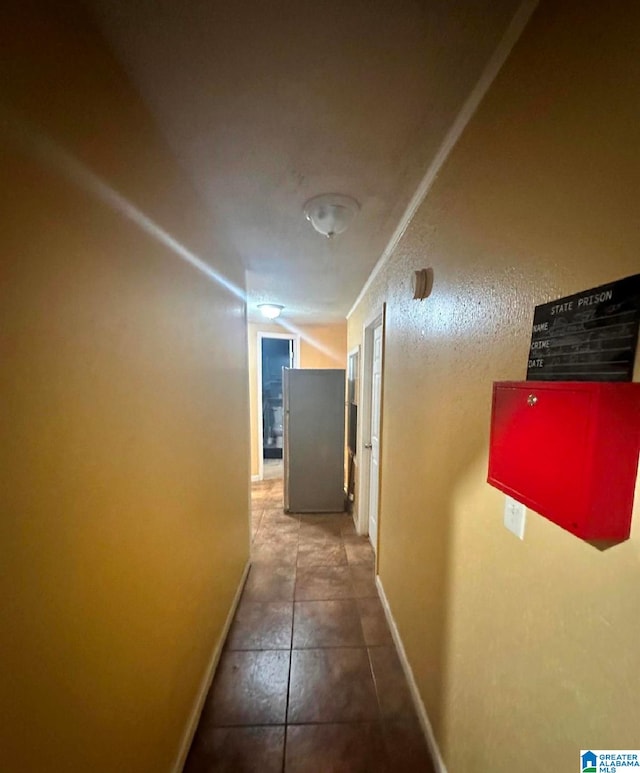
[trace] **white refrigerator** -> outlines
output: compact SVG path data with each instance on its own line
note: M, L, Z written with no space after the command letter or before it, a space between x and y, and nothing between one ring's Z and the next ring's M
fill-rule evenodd
M303 513L344 512L345 507L344 480L345 428L345 371L337 369L293 369L283 368L284 447L284 504L286 512Z

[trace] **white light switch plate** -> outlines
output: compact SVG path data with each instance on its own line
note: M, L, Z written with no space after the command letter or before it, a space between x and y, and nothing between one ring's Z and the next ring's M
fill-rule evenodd
M526 513L526 507L509 496L505 496L504 520L504 524L506 528L516 535L519 539L524 540Z

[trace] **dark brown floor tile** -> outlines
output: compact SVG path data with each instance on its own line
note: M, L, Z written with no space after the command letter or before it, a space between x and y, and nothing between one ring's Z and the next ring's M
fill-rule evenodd
M294 608L293 647L298 648L362 646L365 644L356 600L340 600L310 601L295 602Z
M354 538L344 537L344 545L349 564L364 564L369 566L373 566L375 562L375 554L367 537L356 537Z
M284 753L284 726L263 727L216 728L205 734L197 734L191 749L183 773L281 773Z
M374 721L378 719L378 710L367 652L361 648L328 648L330 649L292 650L288 719L289 723L341 722Z
M285 773L386 773L392 769L387 765L384 745L380 726L376 723L300 725L288 727L287 732L285 767ZM398 767L393 770L402 771Z
M339 542L335 544L308 544L298 549L297 562L299 566L329 565L333 566L340 565L347 565L347 558L343 544Z
M354 594L349 567L345 565L332 566L300 566L297 570L295 589L295 600L322 600L352 598Z
M280 555L285 557L284 563L289 563L297 557L298 547L297 535L293 534L272 532L265 532L264 528L261 528L256 537L252 545L252 555L271 555L276 556Z
M273 539L259 540L259 534L252 544L251 553L252 563L270 563L295 565L297 560L298 551L297 542L297 538L291 539L287 539L285 534L281 540Z
M294 513L288 513L284 512L282 505L268 506L265 503L265 516L270 520L280 523L294 523L300 526L300 516Z
M348 519L352 517L345 512L332 513L328 512L319 512L317 513L306 513L302 515L308 522L315 523L322 522L328 524L334 524L341 525Z
M243 599L254 601L289 601L293 599L296 576L296 569L294 565L267 563L252 564L243 593Z
M275 512L280 512L282 515L282 509L269 498L263 497L257 500L252 501L252 510L259 506L264 512L266 516Z
M381 714L384 719L410 718L415 717L415 711L410 691L399 659L394 646L383 646L381 647L370 647L369 652Z
M349 567L352 584L355 597L362 598L371 597L378 598L378 593L375 581L375 571L373 565L359 564L350 564Z
M299 531L300 527L299 521L284 515L282 513L278 516L270 515L268 512L263 514L261 522L262 528L266 535L274 536L282 534L292 534L297 535Z
M255 539L260 527L262 521L263 513L261 510L252 514L251 521L251 527L252 539Z
M350 515L341 525L341 532L344 537L356 537L357 533L353 519Z
M283 525L275 526L267 521L263 518L256 536L257 540L261 543L273 543L281 541L284 544L290 545L296 550L298 541L298 528L294 525Z
M288 550L296 550L299 541L297 532L290 532L285 529L269 528L265 521L265 516L263 516L262 526L254 545L256 547L277 547Z
M239 651L225 650L222 655L213 684L206 701L201 720L203 732L218 726L243 725L280 724L285 720L290 653L286 651Z
M412 719L385 721L383 729L384 739L388 755L396 771L411 771L411 773L435 773L435 767L432 761L422 729L417 718Z
M341 522L324 520L320 517L316 516L301 516L300 521L300 531L301 537L314 538L319 538L331 536L336 537L341 537L342 533Z
M382 605L379 598L358 598L358 605L365 641L368 646L381 645L393 646L393 641Z
M228 649L241 650L261 650L290 649L293 617L293 603L285 601L256 602L243 598L236 612L234 619L226 644Z
M316 530L311 531L300 527L299 540L301 546L308 547L316 547L335 546L343 544L343 538L339 531L337 533L329 532L320 532Z

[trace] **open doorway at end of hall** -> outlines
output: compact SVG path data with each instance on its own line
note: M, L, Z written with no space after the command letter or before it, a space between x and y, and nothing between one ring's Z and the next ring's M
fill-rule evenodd
M258 333L258 404L260 420L258 425L260 478L271 477L282 477L283 440L284 428L282 374L283 367L298 367L298 344L297 337L293 335L270 333Z

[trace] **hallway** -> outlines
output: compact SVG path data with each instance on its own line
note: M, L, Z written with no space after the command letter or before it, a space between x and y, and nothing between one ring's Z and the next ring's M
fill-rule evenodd
M433 769L374 582L374 555L367 539L357 536L349 515L292 516L282 512L282 479L267 479L252 486L252 566L218 669L204 708L184 773L219 771L238 773L371 773L384 772L431 773Z

